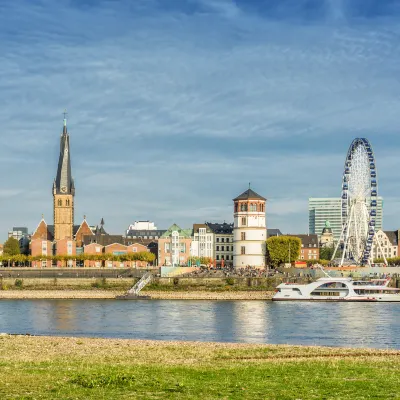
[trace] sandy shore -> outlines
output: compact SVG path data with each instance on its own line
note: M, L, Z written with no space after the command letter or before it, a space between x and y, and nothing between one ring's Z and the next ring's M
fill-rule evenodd
M148 296L154 299L205 300L266 300L271 299L273 292L263 291L248 291L226 292L196 291L146 291L142 294ZM124 293L120 291L94 290L7 290L5 291L0 291L0 299L112 299Z
M195 364L199 362L216 364L229 361L230 365L240 363L287 362L324 359L331 360L355 359L359 358L371 362L374 358L387 360L391 358L399 362L400 351L395 349L388 349L384 350L361 348L345 348L310 346L236 343L200 342L178 341L102 338L34 336L0 334L0 342L2 346L2 360L30 362L64 360L80 357L92 363L103 361L115 363L152 364Z

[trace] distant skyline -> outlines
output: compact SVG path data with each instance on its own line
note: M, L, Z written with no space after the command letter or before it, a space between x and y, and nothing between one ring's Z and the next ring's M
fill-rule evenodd
M379 193L384 199L384 230L400 228L400 186L398 176L400 89L399 65L400 61L400 2L392 0L169 0L104 1L96 0L20 0L9 2L0 0L0 107L2 184L0 188L0 242L13 226L26 226L33 232L44 213L47 223L53 224L52 185L56 173L63 112L67 108L71 147L72 169L76 187L75 224L80 224L85 214L90 224L95 225L104 217L108 233L122 233L134 220L152 220L161 230L175 223L188 228L195 222L233 220L233 198L248 188L248 181L254 190L267 198L267 226L286 232L306 233L308 229L308 197L339 197L346 151L354 137L368 137L375 151L379 182Z

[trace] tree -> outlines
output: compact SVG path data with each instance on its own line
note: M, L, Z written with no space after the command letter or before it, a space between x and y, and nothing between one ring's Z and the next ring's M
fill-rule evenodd
M268 238L266 242L267 252L267 259L271 266L276 267L283 263L291 263L295 261L299 258L301 246L301 239L293 236L273 236Z
M9 237L7 241L4 243L3 248L3 254L7 256L12 256L20 254L20 251L19 244L18 240L12 237Z
M321 247L320 250L320 260L331 260L333 255L334 249L333 247Z

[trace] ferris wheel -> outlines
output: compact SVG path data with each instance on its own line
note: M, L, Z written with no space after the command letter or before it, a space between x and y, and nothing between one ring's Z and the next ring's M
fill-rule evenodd
M332 259L334 259L340 246L342 250L341 262L340 265L344 265L345 262L355 263L359 265L370 265L372 260L372 248L374 243L376 222L378 201L378 183L374 153L368 140L364 138L355 138L349 148L346 158L342 182L341 208L342 216L342 228L341 235L334 252Z

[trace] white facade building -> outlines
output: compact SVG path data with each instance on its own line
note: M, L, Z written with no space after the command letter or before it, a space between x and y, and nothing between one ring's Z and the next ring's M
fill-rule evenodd
M267 233L266 225L265 208L266 199L249 188L249 189L234 199L234 217L233 246L234 250L233 255L233 266L236 268L242 268L248 266L265 268L265 256Z
M207 257L213 260L214 256L214 235L211 229L205 224L193 224L193 240L191 250L191 255L198 257Z
M206 225L211 229L214 234L214 254L213 256L214 262L217 267L224 266L233 266L233 254L234 250L233 243L233 223L211 223L207 222Z
M388 231L378 230L375 234L375 236L372 247L371 256L372 260L378 258L383 258L383 255L386 259L391 258L398 257L399 253L398 250L398 231Z
M155 222L147 221L135 221L134 224L129 225L128 230L127 228L127 233L132 230L157 230L157 228L154 223Z

